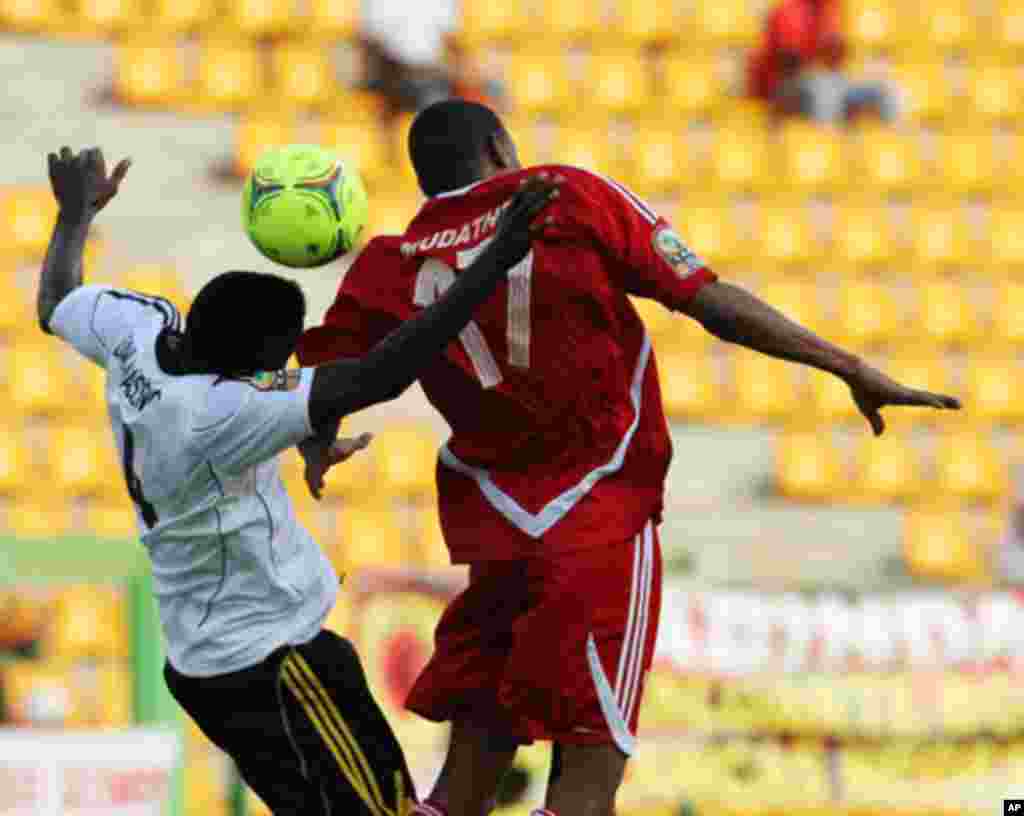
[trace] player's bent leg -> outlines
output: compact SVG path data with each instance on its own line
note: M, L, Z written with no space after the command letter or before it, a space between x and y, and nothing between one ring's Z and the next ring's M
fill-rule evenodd
M372 696L360 661L351 643L329 631L324 631L311 642L291 649L280 664L279 678L282 703L288 717L290 734L303 757L309 775L324 791L332 813L342 813L354 816L404 816L412 810L416 800L415 793L402 750L383 713Z
M453 722L449 749L440 775L429 797L417 812L418 816L483 816L491 811L499 783L515 757L518 745L513 739L499 736L488 728L465 721Z
M613 744L598 745L559 745L560 761L560 771L550 786L547 794L545 807L557 816L613 816L616 793L623 778L627 757Z

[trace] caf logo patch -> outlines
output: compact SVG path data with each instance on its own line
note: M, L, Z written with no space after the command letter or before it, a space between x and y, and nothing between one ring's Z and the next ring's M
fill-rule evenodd
M262 372L248 378L247 382L259 391L292 391L298 387L302 372L298 369L285 369L271 372Z
M653 235L653 246L657 253L670 265L676 269L677 273L681 278L686 278L707 265L699 257L692 252L675 231L668 227L663 227Z

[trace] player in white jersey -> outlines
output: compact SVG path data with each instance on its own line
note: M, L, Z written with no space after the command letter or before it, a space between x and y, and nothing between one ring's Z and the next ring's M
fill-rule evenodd
M137 509L140 537L150 557L168 657L165 675L171 692L211 740L233 757L246 781L277 814L354 814L402 816L416 799L401 750L370 691L351 643L321 627L338 593L338 575L297 518L278 472L277 454L297 445L305 458L307 482L317 499L327 470L366 445L369 439L336 440L342 416L400 394L463 328L510 268L529 252L532 219L558 191L543 181L528 185L504 212L489 248L436 305L405 324L363 358L311 369L283 370L304 326L305 300L299 285L280 277L249 272L227 272L202 288L184 321L174 306L160 297L82 282L82 254L91 219L116 193L129 165L122 161L108 178L101 151L94 148L76 155L66 148L49 157L50 179L61 210L42 269L38 305L40 324L107 371L106 398L129 492Z

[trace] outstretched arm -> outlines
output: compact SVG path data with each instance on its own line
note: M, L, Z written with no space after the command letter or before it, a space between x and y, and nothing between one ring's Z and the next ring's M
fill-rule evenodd
M66 295L82 283L83 254L90 224L97 213L114 196L130 165L130 160L121 160L108 179L103 153L99 148L86 149L76 156L68 147L63 147L59 155L51 153L48 157L51 187L59 206L59 213L42 267L37 302L37 312L40 325L44 332L50 333L49 322L56 307Z
M875 434L881 434L885 428L879 409L885 406L925 406L940 409L960 409L959 401L952 397L908 388L894 381L853 354L834 345L794 322L744 289L722 282L713 282L702 287L683 310L700 322L709 333L724 341L734 343L773 357L810 366L833 374L846 382L860 411L868 420Z

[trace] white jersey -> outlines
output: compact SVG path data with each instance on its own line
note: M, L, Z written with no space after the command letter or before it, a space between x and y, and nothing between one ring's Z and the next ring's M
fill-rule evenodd
M277 454L313 435L307 412L313 369L282 372L248 380L227 380L210 375L175 376L164 371L157 361L157 339L165 329L178 330L182 317L166 300L104 286L84 285L64 297L51 317L50 329L107 372L106 400L129 491L136 507L141 539L149 554L169 661L177 671L190 676L212 676L254 666L282 645L305 643L316 636L336 599L339 579L323 552L298 521L279 474Z

